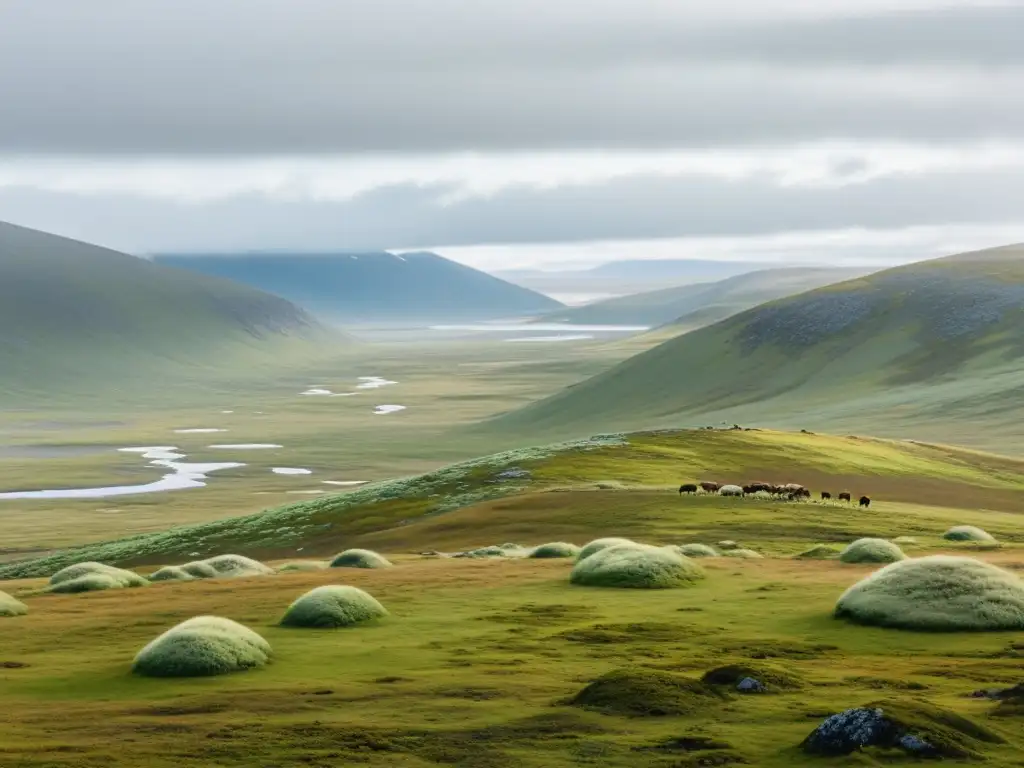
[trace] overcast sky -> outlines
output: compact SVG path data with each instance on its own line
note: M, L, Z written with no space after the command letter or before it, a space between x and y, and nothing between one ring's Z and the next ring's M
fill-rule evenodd
M678 256L877 262L912 259L1024 238L1024 0L443 0L91 0L79 3L0 0L0 218L138 253L174 250L430 248L487 268Z

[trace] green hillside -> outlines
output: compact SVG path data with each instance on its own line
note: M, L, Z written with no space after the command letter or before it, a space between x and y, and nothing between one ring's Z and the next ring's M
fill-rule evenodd
M542 321L590 324L611 324L660 326L671 323L686 328L693 328L712 323L762 303L863 275L867 270L818 268L780 268L754 271L717 281L679 286L613 298L548 314Z
M900 267L765 304L718 323L677 337L541 402L498 418L487 427L531 434L576 434L609 429L732 423L792 428L868 431L887 436L909 436L1011 450L1024 435L1024 423L1020 418L1024 375L1024 246L1009 246Z
M325 556L355 545L395 552L418 552L426 549L461 548L535 537L585 539L605 535L668 536L694 535L696 525L704 537L756 536L759 541L783 552L816 540L836 541L876 533L932 532L933 538L964 517L963 508L982 503L988 513L976 523L1007 541L1024 541L1012 517L1024 499L1024 461L952 448L864 438L744 430L693 430L600 436L559 444L519 449L460 463L423 475L372 484L351 493L292 504L258 513L69 549L46 557L0 565L0 579L47 575L67 565L91 559L118 565L162 564L232 551L263 559ZM929 521L880 520L874 508L859 519L847 507L844 516L813 522L800 513L790 531L778 526L779 516L805 507L780 500L751 508L752 517L722 522L724 498L715 496L687 502L702 515L679 518L678 483L713 478L722 482L748 482L756 476L785 482L798 481L816 490L863 492ZM613 490L607 502L594 491ZM634 504L644 514L626 513Z
M282 296L326 319L343 324L470 321L526 316L558 309L561 303L541 294L429 252L397 254L386 252L357 253L300 253L162 254L154 257L155 262L229 279Z
M114 393L155 382L165 383L243 364L256 365L302 351L321 341L342 339L285 299L221 279L197 275L89 244L0 222L0 391L0 399L21 406L34 397L49 392L101 388Z

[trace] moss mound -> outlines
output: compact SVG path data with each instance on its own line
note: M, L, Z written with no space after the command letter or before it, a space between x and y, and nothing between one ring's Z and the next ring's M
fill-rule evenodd
M1024 581L1014 574L987 563L970 558L939 555L900 561L880 569L846 590L836 604L834 615L862 624L916 630L939 631L1024 630Z
M303 595L290 605L280 622L281 626L311 628L335 628L352 626L359 623L386 616L388 612L378 601L365 591L351 586L328 585L315 588Z
M593 540L582 547L577 557L577 561L581 561L602 550L614 546L637 546L636 542L627 539L610 537Z
M728 698L725 694L702 682L661 671L642 669L620 669L604 674L582 689L569 703L582 708L609 714L633 716L672 716L692 714L704 710L708 706L722 701Z
M148 580L133 572L96 562L85 562L66 567L51 576L49 592L69 594L103 590L147 586Z
M707 672L702 678L702 682L715 686L724 686L735 688L743 679L750 678L758 681L769 691L797 690L803 686L800 679L779 668L767 665L734 664L718 667Z
M967 718L946 709L921 702L897 699L878 701L834 715L826 719L801 745L804 752L826 756L847 755L867 747L898 749L917 757L938 758L980 758L985 744L1001 744L1006 742L999 734Z
M574 558L578 556L581 550L578 546L565 542L551 542L537 547L530 552L529 557L542 559L555 558Z
M735 541L731 540L724 540L717 543L717 545L719 550L724 551L735 550L741 548L740 544Z
M952 527L943 534L943 538L950 541L963 542L974 542L992 544L997 541L994 537L982 529L974 526L964 525Z
M216 578L219 576L218 571L206 561L193 561L180 566L181 570L192 577L197 579Z
M755 551L744 548L737 548L723 551L721 556L726 557L744 559L763 559L763 555Z
M874 538L862 538L851 543L838 555L841 562L853 564L866 563L892 563L903 560L907 557L897 545L887 540Z
M654 589L688 586L706 576L703 568L688 558L667 549L630 543L625 545L611 546L577 562L570 575L570 582L577 585L608 587Z
M156 571L149 576L150 582L171 581L190 581L196 578L182 567L178 566L166 566Z
M214 557L201 561L204 565L212 568L218 576L229 577L244 577L260 575L271 575L276 572L270 567L249 557L231 554L227 554Z
M392 563L380 554L369 550L359 549L349 549L336 556L330 563L330 568L339 568L343 567L372 569L392 567Z
M135 658L132 669L134 673L151 677L193 677L219 675L263 666L269 661L272 652L269 643L250 629L229 619L212 616L199 616L188 620L168 630L145 646Z
M314 572L328 569L328 563L321 561L297 561L281 565L277 570L282 573L293 572Z
M820 560L831 559L839 554L839 550L833 547L826 545L817 545L794 556L795 559Z
M27 614L28 610L27 606L23 603L5 592L0 591L0 617L7 617L18 616Z
M693 558L712 557L719 557L718 551L708 545L697 543L692 543L676 546L675 549L684 556Z

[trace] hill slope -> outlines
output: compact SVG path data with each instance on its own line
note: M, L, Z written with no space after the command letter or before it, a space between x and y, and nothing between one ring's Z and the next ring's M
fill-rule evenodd
M818 268L781 268L755 271L712 282L673 287L609 299L547 315L544 321L596 324L642 324L657 326L672 323L691 328L712 323L762 303L809 290L864 274L867 270Z
M557 309L562 304L548 297L428 252L397 254L379 253L302 254L257 253L239 254L164 254L153 257L156 262L227 278L278 294L332 321L346 323L433 322L456 320L480 320L530 315Z
M901 267L765 304L669 341L539 403L497 419L492 426L507 430L571 434L611 428L734 422L789 428L803 427L868 431L884 435L911 435L1003 449L1024 434L1019 418L1024 382L1024 246L1009 246Z
M508 541L626 535L652 537L694 535L695 524L709 529L701 537L754 536L782 549L804 546L807 541L842 541L868 535L905 533L923 521L879 517L874 507L862 520L848 507L838 516L810 517L804 504L765 500L764 504L711 497L681 500L675 491L679 483L712 478L724 482L748 482L756 476L775 482L800 482L815 490L868 492L878 504L923 505L931 521L919 528L938 540L941 532L963 516L963 510L983 503L987 516L982 525L1004 541L1024 541L1013 517L1024 498L1024 461L947 447L863 438L744 430L695 430L600 436L561 444L519 449L460 463L416 477L375 483L352 493L302 502L254 514L69 549L48 556L0 565L0 580L49 574L69 564L90 560L122 565L161 564L231 552L262 558L325 556L352 546L368 546L390 552L469 547ZM691 515L679 516L680 503L690 506ZM779 527L782 519L794 526L787 532ZM614 491L596 493L610 481ZM750 506L746 514L728 504Z
M285 348L336 337L300 308L281 298L227 281L157 265L133 256L73 240L0 222L0 377L0 392L14 401L45 390L105 383L118 387L139 376L154 379L198 365L226 365L236 360L278 355Z

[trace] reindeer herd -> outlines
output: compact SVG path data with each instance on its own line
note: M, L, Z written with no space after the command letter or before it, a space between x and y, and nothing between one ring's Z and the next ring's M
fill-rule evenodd
M782 485L763 482L754 482L744 486L717 483L705 482L682 484L679 489L679 495L703 493L734 497L744 497L756 494L764 494L773 498L784 499L791 501L807 500L811 499L811 493L807 488L799 484L791 483ZM838 501L852 503L852 495L845 491L838 494ZM871 499L867 496L861 496L859 500L859 507L866 508L870 506ZM822 501L830 501L833 497L831 493L823 490L820 495Z

